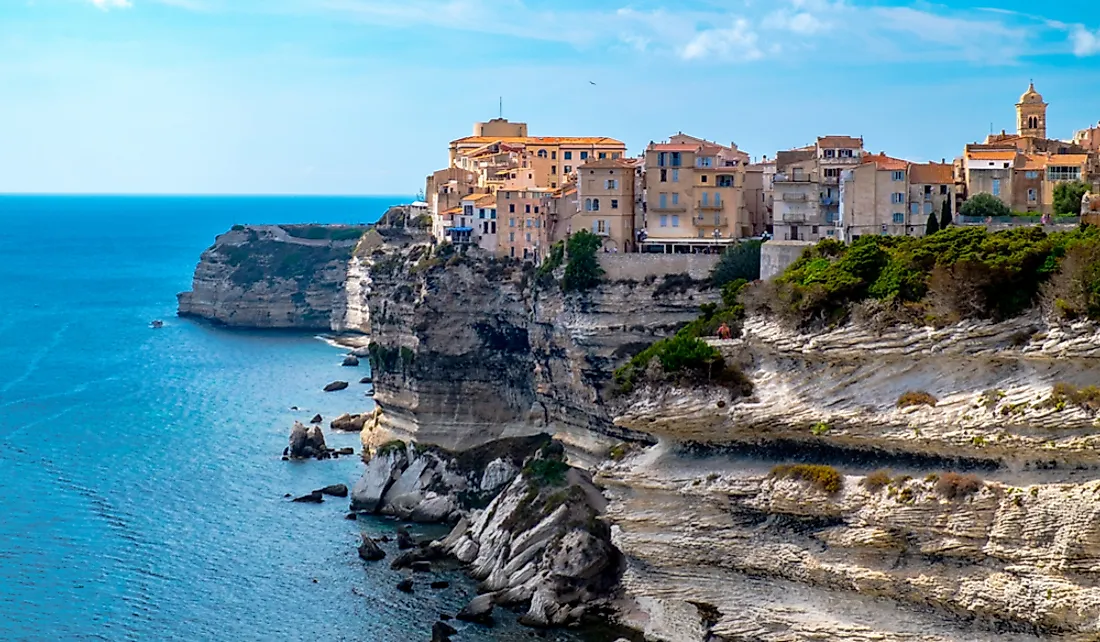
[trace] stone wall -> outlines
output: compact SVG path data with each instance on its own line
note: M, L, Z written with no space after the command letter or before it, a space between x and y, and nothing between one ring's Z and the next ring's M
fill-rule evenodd
M811 242L795 241L771 240L761 245L761 272L760 279L767 280L781 273L800 256L803 250L814 244Z
M648 253L620 254L601 253L599 259L608 281L642 281L649 277L661 277L665 275L687 273L694 279L701 280L708 278L719 258L720 254L652 254Z

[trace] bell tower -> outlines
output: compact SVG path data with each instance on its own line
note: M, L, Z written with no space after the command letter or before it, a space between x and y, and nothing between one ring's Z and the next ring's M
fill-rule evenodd
M1035 89L1032 82L1027 90L1020 98L1020 102L1016 105L1017 117L1017 131L1020 136L1036 137L1045 139L1047 130L1046 125L1046 116L1047 104L1043 101L1043 97Z

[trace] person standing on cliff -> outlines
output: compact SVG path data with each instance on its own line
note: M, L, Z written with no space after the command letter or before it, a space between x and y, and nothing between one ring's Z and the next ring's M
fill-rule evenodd
M723 340L727 340L731 339L731 331L729 327L726 323L722 323L717 330L717 334L719 338Z

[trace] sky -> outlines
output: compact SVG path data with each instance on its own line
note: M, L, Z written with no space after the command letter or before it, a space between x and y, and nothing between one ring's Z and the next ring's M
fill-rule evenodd
M1014 105L1032 78L1049 104L1048 135L1063 138L1100 121L1100 16L1091 0L1065 0L1051 4L1010 0L956 0L941 3L886 0L0 0L0 193L333 194L413 194L423 187L426 174L447 164L447 141L471 134L473 123L499 115L528 123L531 135L610 136L624 141L632 154L679 131L725 143L733 141L756 158L803 145L826 133L864 136L866 149L916 161L951 159L990 131L1015 128Z

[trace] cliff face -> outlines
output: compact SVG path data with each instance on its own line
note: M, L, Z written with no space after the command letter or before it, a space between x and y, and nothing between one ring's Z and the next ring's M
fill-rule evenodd
M743 340L716 343L728 359L739 362L755 384L754 397L730 404L718 390L641 390L623 405L616 424L657 436L662 444L621 462L604 464L597 481L607 486L617 545L630 563L624 578L623 619L658 641L730 640L1093 640L1100 636L1100 480L1090 385L1100 373L1100 339L1091 326L1051 327L1035 316L1002 324L968 323L944 329L850 326L813 335L790 333L760 319L749 320ZM917 391L930 393L936 404L898 408L899 396ZM819 483L833 474L836 485Z
M381 410L378 425L390 434L459 450L500 438L549 432L591 451L593 442L626 435L646 439L614 425L607 401L612 371L627 356L697 316L699 304L716 299L718 293L694 287L664 292L660 283L609 282L589 293L564 295L556 285L535 286L534 275L509 262L463 257L430 257L428 247L413 243L397 251L380 250L363 259L373 281L368 303L371 314L375 399Z
M348 322L346 287L349 261L363 228L317 226L256 226L236 229L218 237L214 245L203 253L194 275L192 290L179 295L179 315L202 318L233 327L328 330L334 327L359 329L362 322L361 315Z

